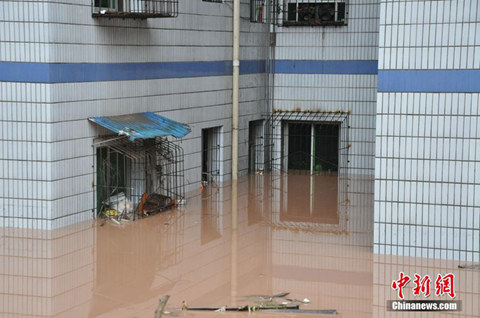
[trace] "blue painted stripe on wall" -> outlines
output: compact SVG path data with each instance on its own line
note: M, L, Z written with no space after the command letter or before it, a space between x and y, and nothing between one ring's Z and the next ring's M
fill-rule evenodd
M276 60L274 63L274 67L275 73L292 74L377 74L378 70L378 61L366 60L352 60L348 61L334 60L325 61L307 60Z
M480 92L480 70L385 70L378 73L378 92L427 92L476 93Z
M127 63L123 64L107 63L99 64L101 63L89 64L85 63L71 64L26 63L4 62L0 62L0 81L18 82L51 83L89 82L102 81L140 80L153 79L182 78L194 77L215 76L226 76L232 74L232 61L201 61L199 62L170 62L148 63ZM240 74L265 73L265 61L261 60L254 60L252 61L242 61L240 67Z
M265 73L266 71L266 61L264 60L244 60L246 61L241 61L240 66L240 74L246 74ZM231 66L231 62L229 62L230 64Z
M21 82L50 83L50 79L49 74L50 64L40 63L27 63L5 62L0 62L0 81Z

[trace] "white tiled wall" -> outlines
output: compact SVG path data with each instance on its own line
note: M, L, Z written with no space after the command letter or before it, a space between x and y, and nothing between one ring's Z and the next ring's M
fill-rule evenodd
M0 230L2 253L2 265L0 269L0 292L2 296L0 301L2 316L46 316L51 317L59 315L68 316L87 316L90 309L93 295L95 272L95 228L91 227L91 222L84 222L62 230L53 231L12 229L2 228Z
M375 252L379 253L480 261L480 256L480 144L478 138L480 130L479 93L378 92L377 104L375 183ZM479 68L478 59L480 47L480 15L477 1L423 1L419 2L390 1L381 3L379 70L474 70Z
M91 218L94 199L92 184L96 179L92 166L92 140L102 131L87 121L89 117L115 115L148 111L158 112L170 118L190 125L193 131L181 142L185 152L185 171L187 190L199 188L200 174L201 129L223 125L224 155L223 160L225 179L230 178L231 76L214 77L141 80L133 81L44 84L0 82L0 129L2 136L0 143L1 154L0 159L0 225L51 229ZM180 1L179 16L175 18L139 20L127 19L100 19L91 17L91 0L70 0L66 1L0 1L0 62L68 63L126 63L188 61L231 61L232 32L231 2L213 3L198 1ZM258 119L265 110L265 74L241 75L240 84L240 147L246 147L243 141L248 140L248 121ZM242 2L241 60L266 60L266 24L249 23L249 0ZM241 150L240 174L247 172L246 152Z

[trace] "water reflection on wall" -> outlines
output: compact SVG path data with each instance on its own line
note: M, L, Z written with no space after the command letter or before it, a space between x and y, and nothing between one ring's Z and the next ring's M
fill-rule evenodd
M309 177L295 178L265 174L240 179L237 184L236 217L232 218L231 186L207 188L193 194L185 206L119 226L108 222L103 226L92 227L91 223L61 234L2 232L2 267L2 304L5 312L21 315L66 316L151 317L157 307L159 296L166 294L171 295L168 308L179 309L183 300L190 306L214 306L233 305L249 302L243 296L254 294L270 294L286 291L294 298L310 298L310 308L336 309L345 317L371 316L372 310L372 207L367 204L371 183L358 179L349 182L349 201L337 202L327 214L337 214L338 222L322 223L322 213L315 210L311 217L292 207L289 201L308 202L311 194L302 190L302 184L310 181ZM322 211L329 209L319 201ZM324 191L317 199L329 196ZM31 277L44 277L32 282Z
M349 179L346 187L336 187L335 176L327 175L310 176L293 174L269 175L271 185L272 263L272 290L286 290L298 295L308 296L317 308L335 308L346 317L370 317L372 310L372 255L373 181L368 178Z
M169 278L163 275L158 275L161 271L179 264L183 259L184 219L181 215L182 211L172 211L168 215L158 218L147 218L119 226L108 224L98 229L95 291L95 297L92 306L91 313L96 315L108 311L126 304L132 304L141 303L148 299L153 298L171 289L178 280L178 277Z
M85 222L59 230L50 231L4 228L0 228L0 316L24 317L29 316L36 317L40 316L55 317L84 317L88 315L93 294L95 257L95 230L92 226L92 222Z

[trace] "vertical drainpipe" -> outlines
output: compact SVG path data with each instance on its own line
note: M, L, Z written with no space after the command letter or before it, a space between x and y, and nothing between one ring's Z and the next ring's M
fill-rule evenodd
M232 227L231 234L231 303L235 304L237 300L237 250L238 232L237 234L238 220L237 186L238 170L238 117L239 95L239 68L240 64L239 57L240 33L240 0L233 0L233 61L232 96L232 186L231 190L232 200L232 208L231 223Z
M233 67L232 90L232 180L237 180L238 174L238 118L239 96L239 72L240 62L239 57L240 35L240 0L234 0L233 7Z

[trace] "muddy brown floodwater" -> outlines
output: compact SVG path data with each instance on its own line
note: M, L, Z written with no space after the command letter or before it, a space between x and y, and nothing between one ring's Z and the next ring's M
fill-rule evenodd
M366 179L349 180L348 184L333 175L309 176L300 173L288 175L257 175L243 178L234 186L210 187L192 194L186 206L121 225L86 222L56 231L1 229L0 262L0 317L153 317L160 297L167 294L171 296L167 304L165 317L312 317L312 315L276 313L223 313L180 311L184 300L189 307L206 307L237 306L252 303L255 299L250 295L269 295L285 292L291 293L285 298L300 299L308 298L310 303L301 305L301 309L335 309L340 313L334 317L386 317L385 301L397 297L390 285L400 271L428 273L432 276L439 272L453 271L456 275L458 299L463 300L463 310L459 316L480 317L480 280L478 271L460 271L455 262L373 255L373 181Z

